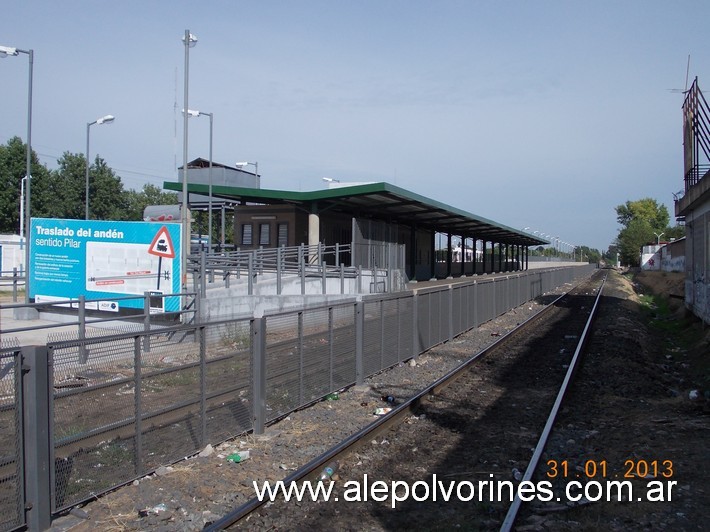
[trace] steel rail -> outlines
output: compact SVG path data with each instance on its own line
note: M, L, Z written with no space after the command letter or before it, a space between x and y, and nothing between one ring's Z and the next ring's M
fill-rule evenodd
M591 311L565 376L545 425L521 482L530 482L545 447L566 392L573 378L581 354L587 341L589 331L593 322L607 276L605 275ZM501 527L501 532L509 532L512 528L522 502L517 492L514 500L508 511Z
M321 468L340 456L353 451L403 421L405 417L415 412L428 396L437 394L456 380L474 363L499 347L513 336L531 327L540 319L548 314L560 300L568 296L567 292L555 299L542 310L499 338L493 343L477 353L443 376L414 396L395 408L389 413L370 424L312 460L284 479L283 484L288 485L293 482L298 482L314 476L319 472ZM236 523L268 502L268 497L261 501L255 497L204 528L202 532L212 532L224 529Z

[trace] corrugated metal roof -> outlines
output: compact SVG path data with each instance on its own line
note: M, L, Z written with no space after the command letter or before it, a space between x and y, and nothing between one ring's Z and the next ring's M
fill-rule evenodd
M318 212L336 212L388 221L405 225L415 224L420 227L444 233L490 240L500 243L531 245L549 244L549 242L536 236L425 197L385 182L381 182L310 191L306 192L219 186L212 186L214 197L264 204L298 204L309 210L316 203ZM188 184L188 193L208 193L208 185ZM182 191L182 184L175 182L164 182L164 189Z

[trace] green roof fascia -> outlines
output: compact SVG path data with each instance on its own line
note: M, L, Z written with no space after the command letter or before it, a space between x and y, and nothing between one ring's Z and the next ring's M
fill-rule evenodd
M356 195L368 195L374 193L388 191L383 185L387 183L372 183L374 184L359 185L312 191L293 191L243 187L233 187L213 185L212 190L213 194L219 194L276 200L304 202L338 198L345 196L350 197ZM188 184L188 192L193 193L209 193L209 184ZM169 190L182 191L182 184L174 182L164 182L164 188Z
M339 187L312 191L292 191L244 187L212 186L212 195L219 195L241 196L255 201L259 199L304 202L368 195L379 193L388 193L421 203L434 208L439 209L526 237L541 243L551 243L538 237L448 205L385 182L378 182L365 184ZM193 193L209 194L209 184L188 184L188 192ZM168 190L182 192L182 183L165 181L163 187Z

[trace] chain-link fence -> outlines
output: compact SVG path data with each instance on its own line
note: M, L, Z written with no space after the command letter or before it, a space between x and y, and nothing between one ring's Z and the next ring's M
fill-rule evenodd
M0 531L11 530L24 524L24 463L22 451L23 429L21 422L22 418L22 411L20 371L21 364L20 349L15 338L11 339L3 339L0 343Z
M42 405L49 409L44 417L49 428L43 444L41 430L32 451L35 462L42 463L45 445L50 479L37 485L34 494L46 489L50 513L58 512L200 450L208 443L215 444L249 430L262 432L265 424L349 385L362 383L366 377L404 361L553 288L590 274L591 268L578 267L547 271L531 271L388 295L374 294L332 305L266 315L262 317L177 326L148 331L136 328L95 337L56 337L44 347L31 347L33 355L22 362L28 376L35 380L32 407L38 411L27 419L41 428L43 422ZM19 434L20 397L13 383L18 382L18 349L2 352L3 371L1 420L4 449L16 449L16 453L1 457L0 516L5 523L22 517L21 482Z

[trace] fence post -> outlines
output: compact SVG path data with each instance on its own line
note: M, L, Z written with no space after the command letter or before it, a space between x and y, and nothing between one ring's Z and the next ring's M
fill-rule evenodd
M142 446L142 370L142 366L140 344L140 337L136 336L134 340L134 408L135 430L135 447L134 451L135 455L134 463L136 475L143 475Z
M206 297L206 287L207 283L206 274L206 254L203 248L200 253L200 294L202 297Z
M412 329L412 358L416 359L419 354L419 347L418 338L419 334L418 327L418 295L416 292L413 294L412 313L413 318Z
M322 294L327 294L327 290L326 269L326 265L325 261L321 261L322 271Z
M478 318L478 283L474 279L472 290L473 295L472 297L473 301L472 305L473 311L473 327L476 328L480 325Z
M335 247L335 265L341 264L340 263L340 247L339 243L336 242Z
M364 305L362 301L357 301L355 304L355 361L356 385L363 385L365 376L364 373L363 347L364 343Z
M304 338L303 317L303 310L298 313L298 342L297 346L299 358L299 404L305 404L305 372L304 355L303 342Z
M208 441L207 422L207 407L206 403L207 399L207 386L206 382L207 374L207 368L206 333L206 328L203 326L198 329L200 332L199 353L200 359L200 431L200 446L204 447Z
M85 313L86 309L85 304L85 295L79 295L78 322L78 334L80 342L79 347L79 360L80 364L86 364L88 359L89 352L85 342L86 338L86 322Z
M255 274L254 269L254 258L252 252L248 256L248 295L253 295L253 283Z
M340 266L340 293L343 294L345 293L344 280L344 264L341 263Z
M25 462L31 466L25 468L25 518L29 530L47 530L51 523L51 511L53 492L50 482L52 477L51 466L51 403L52 397L50 392L53 376L51 372L52 364L49 359L49 351L46 345L22 347L22 390L24 398L22 405L23 409L24 454Z
M448 320L449 324L448 329L449 329L448 334L448 341L452 341L454 337L454 331L453 316L454 312L453 305L453 296L454 294L452 285L449 285L448 288L449 309L448 316Z
M254 358L252 366L254 420L254 434L258 435L264 433L266 418L266 337L266 323L265 318L261 317L253 320L252 340L253 344L253 356Z
M329 388L330 392L334 391L334 378L333 380L334 370L334 328L333 307L329 305L328 310L328 336L329 358Z
M17 271L17 267L13 267L13 288L12 292L13 296L13 303L17 303L18 288Z
M385 368L384 362L385 340L385 318L384 303L384 299L380 299L378 303L379 307L380 333L380 343L379 347L380 355L380 365L379 369L381 370Z
M282 289L282 249L280 246L277 250L277 295L281 295Z
M298 268L300 277L301 291L301 295L305 295L305 268L304 249L304 245L300 243L298 250Z
M145 333L143 343L143 348L145 352L150 352L150 332L151 328L150 323L150 292L145 290L144 295L144 331Z

